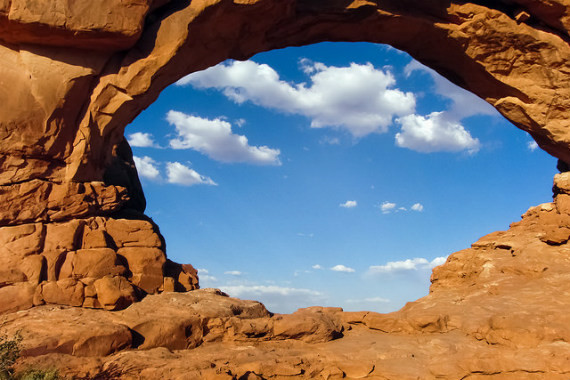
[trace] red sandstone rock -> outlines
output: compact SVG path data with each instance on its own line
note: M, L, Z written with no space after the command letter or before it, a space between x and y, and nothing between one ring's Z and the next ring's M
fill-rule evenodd
M127 247L118 249L117 254L125 259L128 264L131 274L129 280L136 286L148 293L156 293L163 285L163 269L166 262L166 258L163 251L157 248L143 248Z
M123 137L125 125L157 98L162 89L187 74L231 58L243 59L265 50L328 40L384 42L403 50L489 102L518 127L530 133L544 150L569 163L570 120L568 114L570 58L570 6L562 0L507 0L471 2L430 0L370 1L250 0L173 2L166 0L76 1L0 0L0 202L0 313L6 314L9 332L22 329L27 346L23 363L56 365L67 375L119 375L124 379L191 378L253 379L290 377L423 379L444 378L566 379L570 370L567 344L570 340L567 293L570 226L570 174L555 176L555 201L532 208L507 231L489 234L465 250L456 253L433 272L430 294L393 314L351 313L322 309L303 310L288 316L270 316L261 304L238 301L210 292L148 296L141 303L130 305L147 293L193 290L199 286L195 269L167 261L159 229L141 214L145 204L130 151ZM115 310L132 306L121 313L73 308L69 306ZM133 345L142 348L103 357ZM44 303L69 305L61 309ZM197 346L195 350L167 350Z
M130 305L145 293L154 293L164 290L166 283L170 291L186 291L198 288L197 273L193 266L177 264L167 261L158 229L148 220L133 220L95 217L56 223L38 223L0 228L0 257L4 265L0 272L0 290L4 292L4 297L0 298L0 312L28 308L33 304L39 305L46 303L108 309L112 310ZM35 294L32 301L28 293Z
M120 276L105 276L93 282L94 292L92 298L96 296L97 302L93 302L89 307L96 307L100 305L107 310L112 310L121 309L131 304L137 300L137 296L133 287L126 279Z
M130 47L136 40L142 31L144 19L152 4L153 0L106 1L101 3L77 0L71 3L60 0L47 2L41 1L5 0L0 3L0 27L1 39L9 43L30 43L70 47L83 47L88 45L92 48L105 49L122 49Z
M130 347L132 336L127 326L110 322L107 315L103 311L75 308L65 308L50 306L43 306L26 311L6 316L3 326L4 331L10 336L19 331L23 339L22 355L31 357L57 353L79 356L105 356L126 348Z

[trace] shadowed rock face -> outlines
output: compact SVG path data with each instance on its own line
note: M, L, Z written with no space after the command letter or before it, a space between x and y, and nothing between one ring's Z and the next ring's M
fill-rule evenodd
M0 0L0 261L0 314L51 304L120 310L147 294L197 289L197 273L190 265L179 265L166 260L164 243L156 225L144 215L145 201L128 144L123 136L125 126L156 99L163 88L187 74L207 68L228 58L243 59L270 49L328 41L365 41L389 44L404 51L490 103L518 127L530 133L542 149L565 162L570 162L570 119L567 114L570 97L570 5L564 0L486 0L468 1L434 0L77 0ZM478 310L468 322L455 309L443 314L438 312L481 296L496 288L515 293L520 272L537 279L546 270L525 255L541 255L543 251L562 253L570 234L568 186L559 185L555 204L533 211L508 232L452 256L444 266L434 272L431 296L390 317L359 316L351 323L396 333L460 331L490 344L514 340L507 328L503 335L495 333L505 320L493 310ZM454 294L450 288L474 289L471 283L482 284L481 293ZM133 343L128 331L118 328L125 337L109 353ZM539 340L551 333L532 329ZM494 276L516 280L484 282Z

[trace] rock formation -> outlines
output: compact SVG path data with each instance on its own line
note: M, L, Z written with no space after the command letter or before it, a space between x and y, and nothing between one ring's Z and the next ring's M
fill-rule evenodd
M434 269L430 294L394 313L344 312L339 308L312 307L289 315L272 315L258 302L233 299L216 290L208 289L148 296L125 310L116 312L48 305L6 315L3 330L9 334L22 331L25 359L19 363L20 368L59 368L62 375L86 378L155 379L272 379L295 378L318 379L518 379L567 379L569 374L570 310L568 277L570 272L570 172L555 176L555 201L530 208L508 231L495 232L482 238L467 249L451 255L445 264ZM55 323L59 325L57 332L49 328Z
M0 313L46 303L121 308L145 294L172 288L188 290L198 287L194 269L166 264L164 245L156 226L144 216L145 201L128 144L123 137L124 127L156 99L162 89L188 73L211 66L227 58L243 59L263 50L328 40L385 42L405 51L488 101L517 126L529 132L543 149L569 163L570 157L566 103L569 96L568 7L559 1L518 0L489 2L413 1L228 0L221 1L153 0L106 1L104 5L89 2L4 0L0 4L0 78L0 219L1 255L6 263L0 277L2 299ZM106 276L105 287L94 281Z
M545 372L564 379L568 371L565 291L566 247L570 229L568 177L556 177L555 203L534 208L507 232L491 234L467 250L453 255L445 265L434 271L431 295L391 315L341 313L337 310L310 310L288 317L270 316L260 305L234 303L227 311L175 313L159 327L136 319L148 304L175 302L172 294L155 295L116 314L68 307L121 310L148 294L197 289L195 269L168 261L159 228L144 215L145 201L123 128L156 99L160 91L183 76L230 58L243 59L270 49L328 41L363 41L386 43L404 51L490 103L518 127L530 133L540 147L561 160L563 167L570 163L570 129L567 106L570 95L570 4L562 0L111 0L97 2L82 0L0 0L0 260L0 313L7 313L8 327L33 317L30 336L56 321L103 320L90 330L69 327L68 334L40 336L26 351L28 356L43 355L106 355L129 347L154 348L153 355L131 350L105 359L84 360L82 365L93 370L129 361L149 368L143 377L158 378L162 372L151 367L157 355L165 360L186 356L194 361L191 368L169 362L172 378L188 373L248 378L291 376L417 378L474 378L497 373L509 378L531 378ZM244 342L234 348L242 353L242 360L227 364L220 349L226 340ZM306 360L294 359L307 342L338 338L344 325L345 338L329 343L318 343ZM350 367L355 357L340 352L369 342L357 355L372 366ZM193 346L212 341L197 354L192 351L173 354L165 350ZM225 305L221 295L199 292L181 298L206 294ZM74 361L61 356L61 368Z

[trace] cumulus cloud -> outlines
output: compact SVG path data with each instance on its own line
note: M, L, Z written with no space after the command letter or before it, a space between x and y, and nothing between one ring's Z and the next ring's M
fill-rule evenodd
M409 76L415 71L420 71L426 73L431 76L434 82L436 94L451 100L451 105L445 116L449 120L453 120L458 121L467 117L477 115L481 115L500 116L497 110L488 103L472 93L457 86L433 70L414 60L404 68L404 72Z
M424 206L420 203L414 203L416 204L412 205L411 210L419 212L422 212L424 210Z
M537 150L535 149L539 148L538 144L533 140L534 141L530 141L527 143L527 147L531 152Z
M321 265L317 264L315 265L313 265L312 268L316 270L320 270L323 269Z
M385 201L379 206L382 212L382 213L386 214L391 212L395 209L396 205L396 204L391 202Z
M415 114L416 101L413 93L401 91L397 88L395 79L388 68L378 69L371 64L351 64L345 67L335 67L304 59L300 61L301 70L310 77L309 83L290 83L282 80L277 72L270 66L249 61L231 61L188 76L179 81L177 85L191 85L197 88L214 88L222 91L225 96L239 104L246 102L285 113L303 115L311 120L311 127L318 128L330 127L347 131L357 139L373 133L384 133L395 121L401 128L395 139L397 146L425 153L440 151L458 152L463 151L474 153L480 149L480 142L469 133L461 123L462 119L475 115L498 115L497 111L487 103L474 95L454 85L432 70L414 61L404 68L407 75L415 71L423 71L433 77L436 92L451 101L449 109L424 116ZM322 143L337 144L341 141L337 138L323 138Z
M234 270L232 271L228 271L224 272L224 274L234 276L241 276L242 274L242 272L240 271Z
M480 148L480 143L477 138L473 138L470 134L459 122L447 119L447 113L441 112L434 112L427 116L415 115L408 115L397 119L396 122L401 125L401 131L395 135L396 145L402 147L423 153L427 153L443 151L457 152L466 150L470 153L476 153Z
M166 167L167 171L167 179L168 183L182 185L186 186L190 186L202 184L207 185L218 186L211 178L201 175L194 170L178 162L168 162Z
M348 200L344 203L342 203L338 206L340 207L345 208L352 208L357 207L357 201L353 200Z
M433 268L437 266L442 265L446 262L447 258L448 257L438 257L434 259L430 262L430 268Z
M410 211L421 212L424 210L424 206L420 203L416 203L414 204L410 207L409 208L401 206L400 207L395 203L387 201L386 201L381 204L374 206L381 210L383 214L389 214L393 212L408 212Z
M248 140L245 136L232 133L231 124L223 119L217 118L213 120L185 114L181 112L171 110L167 114L167 121L176 128L177 136L169 142L171 148L176 149L192 149L200 152L215 160L223 162L243 162L261 165L280 165L281 163L279 159L280 149L272 149L266 146L253 146L249 145Z
M197 88L215 88L223 91L224 95L237 103L251 102L257 105L290 114L302 115L311 119L311 127L315 128L332 127L348 131L355 137L362 137L372 133L385 133L392 123L394 117L408 115L415 111L415 98L413 94L395 88L396 82L391 72L379 70L369 63L364 65L353 63L347 67L334 67L304 59L301 63L303 71L310 76L310 84L303 83L293 84L281 80L278 73L268 65L256 63L252 61L223 63L203 71L191 74L179 81L177 85L191 85Z
M432 77L435 87L435 93L451 101L449 109L441 112L434 112L426 116L412 114L401 117L396 121L401 125L402 131L396 135L396 142L398 146L424 153L443 151L456 152L465 150L472 154L479 150L481 144L477 138L473 138L461 123L461 120L471 116L478 115L500 116L498 112L487 102L473 94L457 86L433 70L414 60L403 69L408 76L417 71L424 72Z
M324 136L320 141L321 144L334 145L340 145L341 142L339 138L338 137Z
M331 271L341 272L348 273L354 273L355 271L355 269L348 267L344 265L339 264L330 268Z
M133 147L157 147L157 145L154 141L153 135L149 133L135 132L137 133L129 134L128 136L128 140L129 144Z
M213 283L217 282L217 278L213 276L209 275L209 271L206 269L197 269L198 274L201 284L204 283Z
M234 286L221 286L220 289L233 297L244 299L252 299L260 301L265 304L268 308L274 312L285 313L289 313L294 311L299 308L304 307L313 306L317 304L322 304L326 299L324 295L320 292L308 289L287 287L283 287L275 285L236 285Z
M156 180L160 179L160 172L158 168L158 163L150 157L146 156L143 157L133 156L133 159L135 163L139 176L152 180Z
M368 273L373 275L376 274L380 274L401 272L423 270L428 270L442 264L446 261L446 257L438 257L430 261L424 258L418 258L408 259L401 261L397 261L389 262L384 265L374 266L369 267Z

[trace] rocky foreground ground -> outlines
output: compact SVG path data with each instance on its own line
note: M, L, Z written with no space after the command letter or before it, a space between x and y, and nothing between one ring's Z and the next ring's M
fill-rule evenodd
M312 307L288 315L272 314L259 302L234 299L214 289L151 295L121 311L46 305L4 315L4 331L11 335L20 330L23 340L23 355L18 368L57 368L61 375L80 378L165 379L274 379L297 378L336 379L344 378L407 379L570 379L570 176L570 172L555 176L554 201L531 208L507 231L493 233L482 238L468 249L452 254L444 265L434 269L430 294L394 313L344 312L339 308Z

